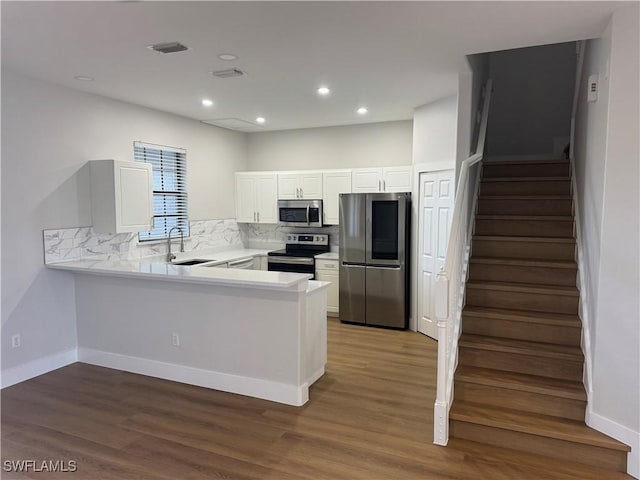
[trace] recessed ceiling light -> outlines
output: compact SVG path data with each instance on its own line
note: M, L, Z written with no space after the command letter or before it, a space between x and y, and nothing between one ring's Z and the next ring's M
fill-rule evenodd
M209 107L213 105L213 101L209 99L203 99L202 101L202 105L206 107Z
M89 76L77 75L79 76L74 76L74 79L80 81L89 82L94 81L94 78Z
M330 93L330 89L328 87L324 87L324 86L317 89L317 93L320 95L327 95Z
M266 122L264 121L266 121L264 117L257 117L256 120L257 123L262 124Z
M368 112L367 108L363 107L361 107L357 109L357 113L361 115L363 115L367 113Z
M219 55L218 54L218 58L222 60L229 61L237 60L239 58L236 55L228 53L224 53Z

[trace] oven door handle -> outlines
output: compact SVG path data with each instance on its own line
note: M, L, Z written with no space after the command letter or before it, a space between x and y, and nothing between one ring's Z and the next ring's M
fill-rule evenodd
M289 257L277 256L268 256L268 264L281 264L304 265L314 265L314 259L312 258Z

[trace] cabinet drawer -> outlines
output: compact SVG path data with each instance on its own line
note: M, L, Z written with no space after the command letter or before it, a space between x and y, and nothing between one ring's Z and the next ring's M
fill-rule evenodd
M338 261L330 260L320 260L316 259L315 268L318 270L326 270L337 271L338 269Z

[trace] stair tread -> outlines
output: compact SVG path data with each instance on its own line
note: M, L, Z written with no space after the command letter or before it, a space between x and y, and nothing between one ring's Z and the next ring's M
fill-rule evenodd
M456 401L451 408L450 419L462 421L550 438L599 447L628 453L631 449L626 445L616 440L588 427L582 422L504 408L500 409L473 403Z
M581 382L572 381L506 371L485 368L466 365L459 365L456 370L455 375L455 380L464 382L497 387L508 389L548 395L561 398L583 401L587 400L585 389Z
M459 341L460 347L464 347L473 348L481 350L501 352L560 359L583 362L583 355L580 347L557 344L544 343L510 339L506 338L492 337L463 333Z
M487 446L487 444L459 438L450 438L447 447L463 453L468 461L479 462L480 466L484 463L504 465L507 469L510 464L520 472L524 468L530 467L540 471L538 478L553 479L574 479L579 478L583 480L633 480L630 476L625 473L613 471L613 470L577 462L568 458L556 458L530 452L526 452L504 447L497 447ZM507 474L504 478L509 478Z
M536 284L505 282L489 281L479 281L468 281L466 284L467 288L474 288L482 290L498 290L500 291L539 294L547 294L578 297L579 293L575 286L548 286Z
M571 177L569 176L550 176L546 177L528 176L520 176L516 177L492 177L484 178L480 181L488 183L499 182L519 182L538 181L542 182L551 181L570 181Z
M528 266L526 267L542 267L557 268L576 269L578 264L574 261L534 259L506 258L484 257L470 257L470 263L492 264L501 265Z
M463 310L463 315L467 315L477 317L479 316L487 318L497 319L530 323L561 326L580 328L583 327L579 318L576 314L553 313L545 312L540 312L521 310L503 309L466 305Z
M530 195L532 194L524 195L509 194L505 195L483 195L481 194L479 198L481 200L547 200L570 200L573 198L568 195Z
M536 159L520 160L516 159L512 160L495 160L487 159L483 161L483 165L489 165L493 166L498 165L519 165L542 164L569 164L569 159L559 158L557 159Z
M522 242L556 243L575 243L575 239L572 237L546 237L524 236L494 236L474 235L473 241L499 241Z
M477 214L475 219L488 220L503 220L526 221L573 221L573 216L551 215L506 215L484 214Z

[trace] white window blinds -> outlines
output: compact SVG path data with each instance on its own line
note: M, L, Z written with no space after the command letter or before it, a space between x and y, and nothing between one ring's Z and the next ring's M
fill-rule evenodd
M186 151L182 149L139 142L134 142L134 160L151 164L153 171L153 191L154 217L153 230L146 232L139 232L139 242L167 239L171 227L181 227L185 237L189 235L188 208L186 182Z

